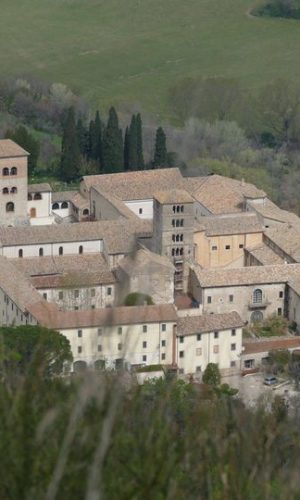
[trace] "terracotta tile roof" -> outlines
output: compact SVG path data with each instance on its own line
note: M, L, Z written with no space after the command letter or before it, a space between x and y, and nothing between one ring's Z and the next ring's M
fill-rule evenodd
M56 191L52 192L52 203L59 202L67 201L71 201L72 199L79 191Z
M119 215L124 217L128 219L137 218L137 216L133 211L128 208L124 202L117 198L111 193L105 192L100 186L96 185L97 186L91 186L91 190L93 189L101 195L115 208Z
M152 252L145 248L138 249L134 254L129 256L125 257L120 261L119 266L122 269L129 275L139 274L142 271L147 269L149 273L150 272L159 269L161 273L167 272L169 274L174 272L174 266L170 260L166 257Z
M54 308L44 304L38 304L35 306L31 307L31 313L38 321L42 325L61 330L75 328L108 326L113 325L128 326L138 324L172 322L176 323L177 318L176 311L173 305L136 306L128 307L119 307L89 310L71 311L58 311L56 307Z
M70 201L76 208L81 209L81 210L86 208L90 209L90 204L89 200L82 196L82 194L78 192L76 192L72 197Z
M52 190L52 189L49 183L41 183L39 184L32 184L28 185L28 193L47 192L51 192Z
M20 146L10 139L1 139L0 142L0 158L20 157L27 156L30 154L22 148Z
M264 238L268 245L268 240L273 242L296 262L300 262L300 223L298 227L298 225L283 224L278 227L271 228L266 230Z
M193 203L194 201L193 197L185 190L181 189L167 189L169 190L160 191L156 191L154 194L154 198L161 203L169 204L186 203Z
M246 234L263 232L263 228L257 216L248 212L241 215L239 214L232 216L218 216L198 217L197 221L199 225L196 226L195 231L204 230L207 236L224 235Z
M62 274L58 275L48 275L31 277L30 281L36 289L68 288L77 288L95 286L107 285L116 283L116 279L113 273L109 272L105 273L100 271L92 273L84 273L77 271L78 272L66 272Z
M251 255L261 263L261 265L277 265L284 264L284 259L277 254L268 246L264 244L263 244L258 247L245 249L245 252L247 252Z
M102 191L113 195L123 201L149 199L153 199L153 195L156 191L174 188L184 188L184 180L178 168L167 168L163 169L159 169L130 172L89 176L84 176L83 181L89 190L93 186L100 186Z
M193 335L199 333L206 333L211 332L231 329L243 327L245 323L238 314L237 312L229 312L231 313L218 314L214 314L194 315L182 317L178 317L177 326L177 336L184 336Z
M288 337L275 337L256 339L248 339L243 341L243 345L244 349L242 355L247 355L251 354L268 352L272 350L281 349L294 349L300 347L300 337L294 337L290 336Z
M193 197L198 201L213 214L220 214L241 212L243 209L245 198L249 198L253 199L258 198L265 198L266 196L265 192L257 188L251 184L218 175L212 175L205 178L205 180L198 185L195 182L195 188L190 191Z
M229 269L203 269L197 265L193 265L192 267L198 279L200 286L204 288L250 285L274 283L286 283L291 279L295 279L295 277L300 276L300 264L287 264L285 265L281 265L255 266Z
M298 216L291 212L284 210L280 208L270 200L266 198L264 204L260 204L250 203L252 209L263 217L267 219L273 220L276 222L296 224L300 224L300 220Z

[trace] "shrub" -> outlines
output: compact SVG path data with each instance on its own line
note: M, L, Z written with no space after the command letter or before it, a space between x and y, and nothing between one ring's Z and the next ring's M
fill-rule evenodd
M148 295L142 293L136 292L132 293L131 293L125 298L124 303L125 306L133 306L150 305L154 305L152 298Z

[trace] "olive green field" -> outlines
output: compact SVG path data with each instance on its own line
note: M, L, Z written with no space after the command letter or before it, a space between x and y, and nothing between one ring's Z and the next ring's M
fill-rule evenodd
M139 104L142 110L147 110L162 118L172 118L168 96L170 87L184 78L226 77L238 79L245 88L257 87L280 77L300 82L300 21L252 17L250 13L255 3L249 0L1 0L0 31L0 77L30 75L47 81L65 83L74 91L86 97L93 106L106 110L111 103L118 106Z

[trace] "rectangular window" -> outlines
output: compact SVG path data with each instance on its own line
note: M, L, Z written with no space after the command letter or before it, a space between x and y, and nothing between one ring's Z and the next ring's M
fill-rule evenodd
M225 249L228 250L230 249L230 245L225 245Z
M81 338L82 336L82 330L78 330L78 337Z
M80 307L76 306L75 305L74 310L79 310L79 308Z
M214 337L215 339L219 338L219 332L214 332Z
M78 346L77 350L79 355L81 352L82 354L82 346Z
M244 248L244 245L243 244L239 244L239 248L242 249Z
M202 354L202 348L196 348L196 356L201 356Z
M146 333L147 331L147 325L143 325L143 333Z
M43 293L43 297L46 301L47 299L47 293Z
M143 213L143 209L141 208L139 208L139 214L142 214Z
M236 336L236 329L232 329L231 334L232 336Z
M231 345L231 351L235 351L236 349L236 344L234 343L232 344Z
M244 363L244 367L248 369L250 369L254 367L255 366L255 362L254 359L247 359L249 360L245 360Z
M196 369L197 374L198 373L201 372L201 366L197 366Z
M278 316L281 316L282 314L282 308L278 308Z
M279 294L279 298L283 298L283 291L280 291Z
M122 343L118 343L118 349L119 351L122 350Z
M201 341L201 334L197 334L197 341Z
M96 292L94 288L92 288L91 291L91 297L95 297L95 292Z
M208 304L212 303L212 297L210 296L207 297L207 302Z
M143 355L142 358L143 362L146 362L147 360L147 355Z
M98 345L98 352L101 352L102 350L102 345Z
M213 353L216 353L214 354L219 353L219 347L220 346L216 345L214 346L213 347Z
M182 336L179 337L179 342L182 343L184 343L184 337Z
M165 347L166 345L166 340L162 340L161 343L162 347Z
M236 367L236 361L231 361L230 364L231 367Z
M163 360L165 360L166 356L165 353L162 353L161 358Z
M102 328L98 328L97 332L99 337L100 336L102 335Z
M63 291L59 291L58 297L59 295L59 300L62 300L63 298Z
M74 297L77 298L79 297L79 290L74 290Z
M179 351L179 356L180 358L184 358L184 351Z
M118 334L121 335L122 333L122 327L118 327Z
M161 327L161 329L162 331L166 331L166 324L162 324Z
M215 245L213 246L212 247L212 251L216 251L217 250L217 246Z
M145 341L143 341L143 348L147 348L147 342Z
M95 305L91 305L91 309L95 309Z
M110 287L108 287L107 290L107 295L110 296L111 296L112 292L112 288Z
M184 374L184 369L182 368L179 369L179 374Z
M231 304L234 300L234 296L233 295L229 295L229 302L231 302Z

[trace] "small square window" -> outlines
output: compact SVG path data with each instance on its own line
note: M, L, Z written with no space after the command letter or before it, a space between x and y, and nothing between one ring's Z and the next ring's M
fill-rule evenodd
M77 351L79 354L82 353L82 346L78 346Z
M179 351L179 356L180 358L184 358L184 351Z
M76 306L75 305L74 310L79 310L79 308L80 307Z
M184 374L184 369L182 368L179 369L179 374Z
M112 292L112 288L110 287L108 287L107 290L107 295L110 296L111 296Z
M122 327L118 327L118 334L121 335L122 333Z
M229 302L231 302L231 304L234 300L234 296L233 295L229 295Z
M98 352L101 352L102 350L102 345L98 345Z
M219 332L214 332L214 337L215 339L219 338Z
M162 353L161 358L163 360L165 360L166 356L165 353Z
M230 245L225 245L225 249L228 250L230 249Z
M236 336L236 329L232 329L231 334L232 336Z
M161 329L162 331L166 331L166 324L162 324L161 327Z
M147 325L143 325L143 333L146 333L147 331Z
M79 297L79 290L74 290L74 297L77 298Z
M179 342L182 343L184 343L184 337L182 336L179 337Z
M81 338L82 336L82 330L78 330L78 337Z
M118 343L118 349L119 351L122 350L122 343Z
M62 300L63 298L63 291L59 291L58 297L59 295L59 300Z
M282 314L282 308L278 308L277 313L278 311L278 316L281 316Z
M212 297L210 296L207 297L207 302L208 304L212 303Z
M139 214L142 214L143 213L143 209L141 208L139 208Z
M91 297L95 297L95 290L93 287L91 290Z
M202 339L201 335L202 334L197 334L197 341L201 341L201 337Z
M202 348L196 348L196 356L201 356L202 354Z
M147 348L147 342L145 341L144 340L142 346L143 344L143 348Z
M239 248L242 249L244 248L244 245L243 244L239 244Z
M283 298L283 291L280 291L279 294L279 298Z
M102 335L102 328L98 328L97 332L99 337L100 336Z
M234 343L232 344L231 345L231 351L235 351L236 349L236 344Z
M91 309L95 309L95 305L91 305Z
M236 367L236 361L231 361L230 364L231 367Z
M196 369L197 374L198 373L201 372L201 366L197 366Z
M215 245L212 246L212 251L216 251L217 250L217 246Z
M147 361L147 357L148 356L144 355L142 357L143 362L146 362Z
M213 352L216 353L214 354L219 353L219 347L220 346L217 345L213 346Z
M43 297L46 301L47 299L47 293L43 293Z
M166 340L162 340L161 342L161 346L164 347L166 346Z

